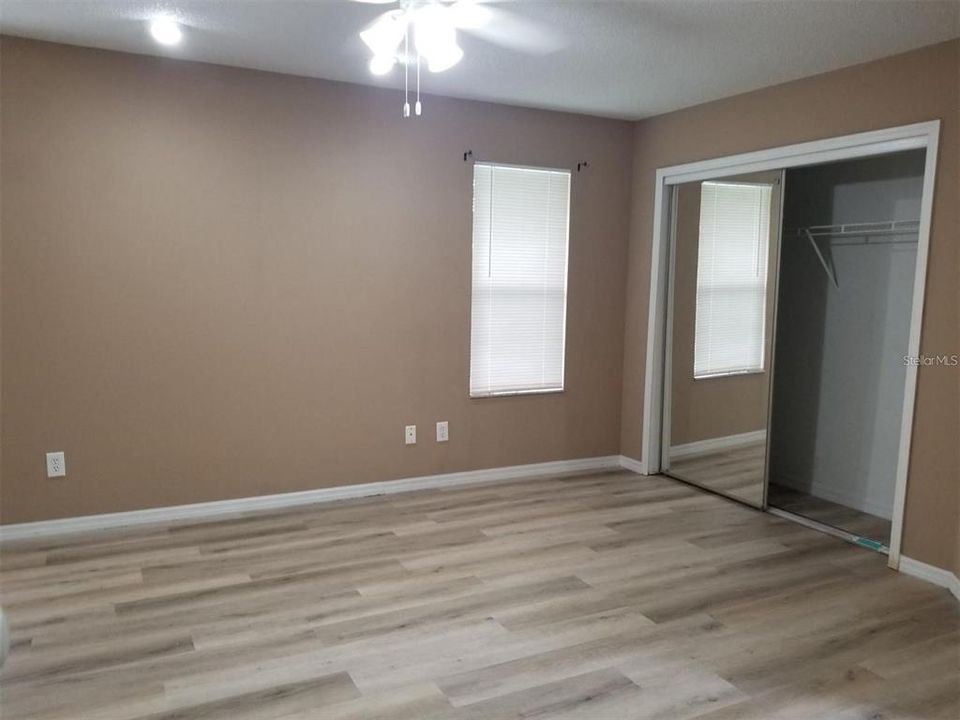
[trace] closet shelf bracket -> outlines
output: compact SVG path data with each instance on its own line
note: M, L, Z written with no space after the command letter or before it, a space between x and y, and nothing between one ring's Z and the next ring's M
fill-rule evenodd
M839 289L839 285L835 273L826 260L812 233L809 228L803 228L801 231L809 241L815 252L826 274L836 288Z

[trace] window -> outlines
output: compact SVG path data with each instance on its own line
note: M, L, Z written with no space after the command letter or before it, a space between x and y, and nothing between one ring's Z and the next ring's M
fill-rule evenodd
M766 319L766 293L772 185L716 182L703 182L701 188L700 225L697 278L694 377L701 378L762 371L764 366L764 342Z
M570 172L564 171L477 163L474 169L471 353L470 395L474 397L563 390L569 218Z

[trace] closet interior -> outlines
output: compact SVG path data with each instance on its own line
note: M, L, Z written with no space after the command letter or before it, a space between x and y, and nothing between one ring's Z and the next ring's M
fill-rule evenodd
M836 162L680 184L673 187L664 381L662 472L749 504L777 512L882 551L889 546L900 444L925 157L922 149Z

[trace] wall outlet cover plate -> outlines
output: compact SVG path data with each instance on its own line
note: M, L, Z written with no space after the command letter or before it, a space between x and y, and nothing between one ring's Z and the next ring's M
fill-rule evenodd
M51 452L46 454L47 478L62 477L66 476L65 459L65 454L62 452Z

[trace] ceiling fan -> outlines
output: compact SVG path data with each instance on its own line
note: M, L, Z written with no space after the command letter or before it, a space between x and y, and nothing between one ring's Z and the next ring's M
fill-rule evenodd
M404 67L405 89L404 117L410 117L409 88L410 68L416 71L416 90L415 115L421 115L419 93L421 60L432 73L442 72L456 65L463 57L463 51L458 43L457 32L462 31L509 49L534 54L546 54L558 50L563 44L554 34L512 12L489 5L496 0L353 0L360 3L398 6L381 14L358 33L373 54L369 64L370 72L375 75L387 75L398 63Z

